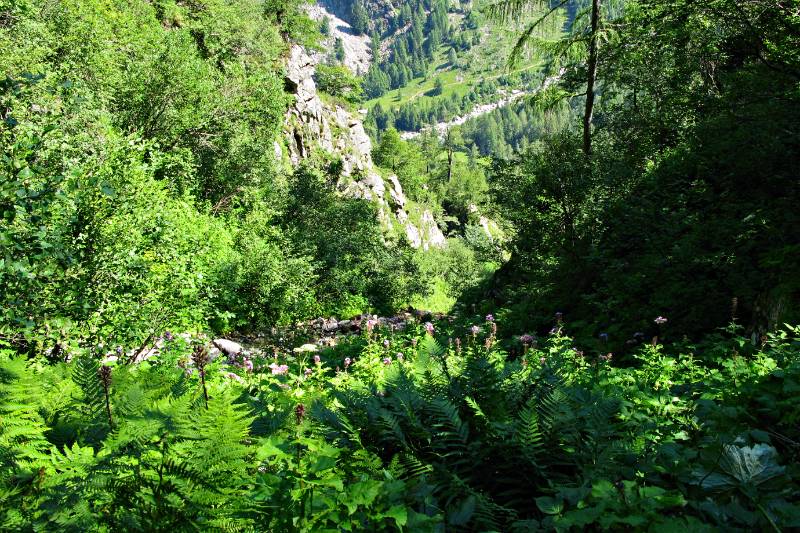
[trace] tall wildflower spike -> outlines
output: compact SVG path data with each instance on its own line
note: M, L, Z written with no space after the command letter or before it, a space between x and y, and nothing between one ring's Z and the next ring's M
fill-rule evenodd
M98 369L98 373L102 386L106 389L110 388L112 380L112 367L104 365Z
M202 345L195 346L192 356L192 360L200 375L206 409L208 409L208 395L205 380L205 368L210 362L210 358L209 353L206 347Z
M103 364L98 370L98 374L104 393L105 403L107 415L110 427L113 427L113 419L110 404L110 389L112 382L112 367Z

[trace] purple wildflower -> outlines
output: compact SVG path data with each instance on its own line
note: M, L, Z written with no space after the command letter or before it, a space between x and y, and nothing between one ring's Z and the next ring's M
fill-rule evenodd
M667 323L668 321L668 319L662 316L659 316L655 318L654 321L657 325L661 325Z
M470 327L470 331L473 336L477 336L481 331L481 329L479 326L475 325L474 325Z
M403 354L398 352L396 355L396 359L400 362L401 362L405 359L404 358Z
M485 320L488 322L492 322L495 320L493 314L489 313L491 314L486 315Z
M524 345L528 346L533 344L534 340L533 336L529 334L524 334L519 337L520 342Z
M245 359L244 363L244 367L248 372L252 372L254 368L254 365L251 359Z
M287 373L289 369L288 365L278 365L275 363L271 363L269 366L273 375L280 375L285 374Z
M306 368L304 372L305 376L309 376L312 375L313 372L311 368Z
M390 341L387 339L386 338L383 342L384 347L388 348L390 345Z
M430 322L426 322L424 325L425 328L428 334L433 335L435 330L434 325Z
M164 332L163 338L167 341L171 341L174 339L174 335L168 330Z
M313 359L315 364L319 364L321 363L321 359L319 355L314 355Z
M383 359L384 366L385 365L390 365L392 362L391 358L387 357Z

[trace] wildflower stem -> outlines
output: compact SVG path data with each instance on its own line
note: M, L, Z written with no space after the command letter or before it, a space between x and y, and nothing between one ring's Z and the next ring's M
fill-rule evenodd
M107 415L110 427L113 428L114 424L113 423L113 419L110 404L109 392L107 388L104 388L105 396L105 402Z
M205 407L207 411L209 407L208 402L209 399L205 380L205 373L204 369L201 369L199 373L200 373L201 382L204 396Z

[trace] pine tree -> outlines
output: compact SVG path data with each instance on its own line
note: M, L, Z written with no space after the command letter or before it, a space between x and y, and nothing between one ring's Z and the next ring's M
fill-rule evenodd
M334 51L336 59L341 62L345 60L346 54L344 46L342 39L337 37L335 41Z
M434 86L431 92L431 95L436 96L440 95L443 93L444 87L442 79L437 77L436 81L434 82Z
M352 5L351 19L352 23L351 25L354 31L358 35L362 35L368 32L369 26L369 16L366 9L361 1L357 1Z

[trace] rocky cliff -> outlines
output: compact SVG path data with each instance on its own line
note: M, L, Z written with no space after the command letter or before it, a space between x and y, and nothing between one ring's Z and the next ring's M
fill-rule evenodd
M420 211L410 206L396 176L388 175L384 178L373 163L371 155L372 145L360 117L337 103L325 101L318 92L314 80L315 67L322 58L321 54L310 54L300 46L294 44L287 59L285 79L287 90L294 95L294 101L290 106L286 116L284 130L285 150L276 145L276 155L286 156L293 166L320 150L341 163L341 175L336 187L343 195L376 202L378 206L380 222L390 229L399 229L414 247L444 246L445 238L430 211Z

